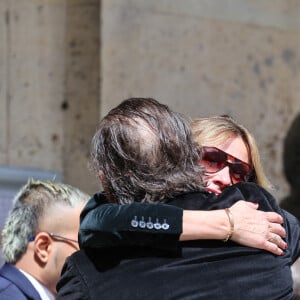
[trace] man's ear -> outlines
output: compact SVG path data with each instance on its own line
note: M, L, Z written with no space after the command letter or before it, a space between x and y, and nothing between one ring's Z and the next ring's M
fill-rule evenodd
M38 260L40 263L45 264L47 263L49 258L49 254L51 250L53 242L48 233L44 232L39 232L35 237L34 244L34 248L35 256Z

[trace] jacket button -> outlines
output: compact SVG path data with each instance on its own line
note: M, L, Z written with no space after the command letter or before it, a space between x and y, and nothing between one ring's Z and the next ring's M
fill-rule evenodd
M165 220L164 223L162 225L162 229L167 230L169 229L170 225L168 223L167 224Z
M149 229L153 229L154 225L151 221L151 217L149 217L149 219L147 223L146 224L147 228Z
M145 228L146 227L146 223L142 220L143 221L139 221L139 227L141 228Z
M159 222L155 222L157 223L154 223L154 228L158 230L161 229L162 226L161 225Z
M136 215L132 221L131 219L131 226L136 228L137 226L138 228L139 222L137 220L137 219Z

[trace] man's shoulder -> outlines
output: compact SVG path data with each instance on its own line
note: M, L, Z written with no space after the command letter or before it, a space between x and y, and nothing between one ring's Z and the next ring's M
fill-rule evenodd
M91 269L92 264L91 260L85 251L89 251L89 249L83 249L85 250L80 250L75 252L68 257L67 258L63 268L63 273L73 276L74 274L79 275L81 274L80 270L84 269L85 270L89 270L90 267Z
M205 191L188 193L178 195L175 197L166 201L166 203L174 205L180 207L184 209L200 210L204 210L223 209L231 206L235 203L240 200L245 200L251 202L258 202L261 210L270 211L276 211L280 212L279 206L277 202L271 194L261 187L256 184L252 183L239 183L226 188L220 195L216 195Z
M3 267L0 270L0 298L3 299L26 299L26 298L20 290L16 284L13 279L13 276L6 277L6 270L2 270L4 269L8 269Z
M0 300L6 300L16 299L20 300L27 299L40 299L39 295L28 279L13 265L9 264L4 264L0 270Z
M3 267L0 270L0 296L3 291L8 289L15 285L12 281L3 276L3 273L2 275L1 271Z
M5 283L13 283L14 281L13 279L16 277L23 276L21 272L13 265L6 263L0 268L0 283L1 285Z
M173 197L166 200L166 204L169 204L177 206L181 208L190 210L205 209L209 202L210 203L216 201L217 198L216 195L208 193L207 191L203 190L204 191L191 192L179 194Z
M56 299L58 300L63 299L84 299L88 298L90 299L88 295L94 293L93 289L89 289L90 280L95 274L94 270L93 265L86 254L84 250L79 250L68 257L63 267L60 279L58 282L56 287L58 292Z

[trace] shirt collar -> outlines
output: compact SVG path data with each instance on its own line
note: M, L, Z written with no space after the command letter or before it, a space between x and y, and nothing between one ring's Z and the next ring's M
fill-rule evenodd
M43 285L35 278L34 277L23 270L19 269L19 271L23 273L24 275L31 283L37 291L39 294L42 300L55 300L55 298L53 294Z

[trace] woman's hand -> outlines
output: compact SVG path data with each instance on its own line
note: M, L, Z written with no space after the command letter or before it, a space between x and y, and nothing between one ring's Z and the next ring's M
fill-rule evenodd
M283 217L274 212L266 212L258 210L258 204L253 203L240 200L231 207L230 208L234 221L234 231L231 240L243 245L266 250L277 255L283 255L284 251L283 250L287 248L287 244L283 239L286 235L285 230L281 224L283 223ZM228 220L228 228L230 228L230 224Z

